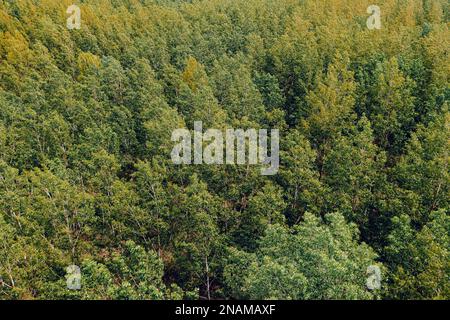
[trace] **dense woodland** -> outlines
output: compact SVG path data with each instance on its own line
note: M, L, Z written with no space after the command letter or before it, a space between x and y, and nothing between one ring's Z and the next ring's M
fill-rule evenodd
M81 10L81 30L66 28L68 0L1 0L0 5L0 299L450 299L449 136L450 61L449 2L445 0L376 0L381 10L381 30L367 29L368 8L375 0L208 0L203 1L147 0L76 0ZM174 165L170 158L172 130L192 126L199 119L209 128L276 128L280 130L280 169L275 176L261 176L259 165ZM78 264L82 272L82 290L69 290L66 286L66 266ZM382 269L382 289L370 290L366 287L367 269L372 264Z

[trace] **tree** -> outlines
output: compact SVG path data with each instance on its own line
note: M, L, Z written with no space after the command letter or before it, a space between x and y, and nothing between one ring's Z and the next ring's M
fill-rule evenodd
M386 259L391 271L390 279L391 285L389 286L390 296L396 299L448 299L450 295L450 286L447 278L450 268L450 254L448 249L450 246L450 219L446 210L433 211L430 217L430 222L417 232L412 226L410 218L406 215L393 218L393 230L389 236L389 244L386 248Z
M435 120L428 125L428 127L420 126L415 134L413 134L406 148L406 154L402 156L393 170L393 177L399 186L398 193L399 204L395 206L396 211L405 213L409 215L414 223L421 225L426 224L429 220L429 216L430 212L440 209L445 209L449 207L448 194L449 190L448 153L448 142L449 134L448 130L449 112L435 116Z
M231 249L229 263L224 269L225 281L234 296L250 299L368 299L375 298L379 293L368 291L365 287L367 266L375 264L376 253L367 245L358 243L358 233L355 225L346 223L344 217L338 213L327 215L323 223L320 218L308 213L304 217L304 221L290 230L279 225L269 226L265 235L260 241L258 250L254 253L247 253Z

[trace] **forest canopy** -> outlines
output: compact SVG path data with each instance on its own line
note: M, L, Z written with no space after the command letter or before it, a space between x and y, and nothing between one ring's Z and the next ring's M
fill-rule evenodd
M282 0L0 0L0 299L450 299L450 240L449 193L450 3L444 0ZM202 121L205 128L274 128L280 131L280 168L276 175L262 176L257 165L174 165L170 159L172 131L178 128L193 129L194 121ZM78 265L82 274L80 290L67 288L67 266ZM75 3L81 10L81 28L67 29L67 8ZM375 4L380 8L380 28L367 28L368 6ZM368 266L381 269L381 288L367 288Z

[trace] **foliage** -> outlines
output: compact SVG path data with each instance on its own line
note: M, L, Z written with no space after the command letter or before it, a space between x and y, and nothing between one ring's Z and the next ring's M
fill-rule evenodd
M449 185L448 163L450 75L449 3L444 0L380 0L382 29L370 30L366 27L368 0L195 0L86 0L77 2L81 10L81 30L66 28L68 0L0 1L0 299L178 299L182 298L399 299L449 299L448 233ZM202 120L205 128L275 128L280 130L280 171L274 176L261 176L257 165L174 165L170 160L172 130L179 128L193 129L193 122ZM382 290L369 291L365 286L367 266L380 265L382 272ZM66 266L77 264L82 270L82 290L66 289Z

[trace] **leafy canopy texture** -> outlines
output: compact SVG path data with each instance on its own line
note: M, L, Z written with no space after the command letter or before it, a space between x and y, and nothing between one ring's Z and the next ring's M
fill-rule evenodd
M379 29L368 29L368 7L375 4L373 0L16 0L0 0L0 299L450 299L449 240L450 177L449 173L450 9L449 0L376 0L380 13ZM173 130L186 129L193 135L195 121L203 121L203 130L250 129L279 129L279 169L276 175L261 176L261 164L175 165L171 160ZM79 289L68 288L68 266L77 266L82 274ZM78 5L81 16L79 28L68 28L68 6ZM381 269L381 288L367 288L367 270Z
M367 245L358 243L358 233L355 225L346 223L344 217L338 213L325 215L325 222L309 213L305 213L304 221L290 230L280 225L272 225L267 229L265 234L260 240L258 250L254 253L248 253L231 248L230 257L230 262L225 269L225 282L236 296L247 299L363 299L374 298L373 294L366 290L365 281L366 266L375 264L376 253Z

